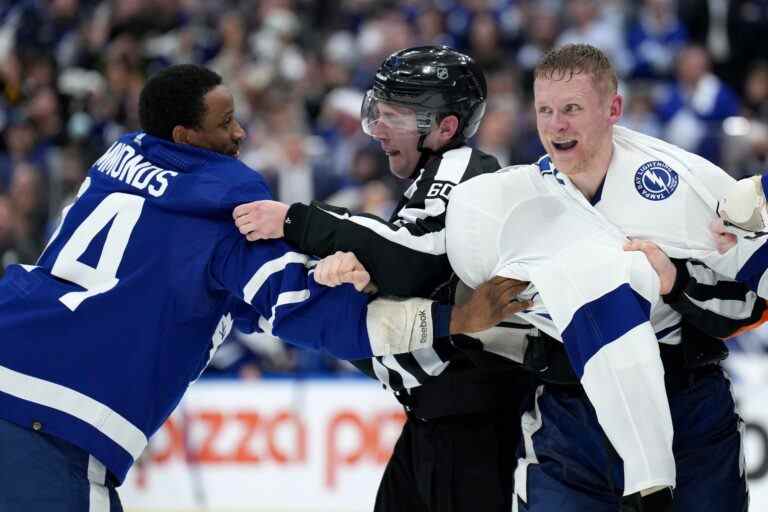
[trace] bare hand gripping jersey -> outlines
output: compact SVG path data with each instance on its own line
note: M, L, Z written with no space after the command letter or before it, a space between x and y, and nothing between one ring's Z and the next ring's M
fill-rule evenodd
M399 328L391 318L403 314L397 307L418 318L413 301L392 302L389 307L368 309L368 297L347 286L330 289L317 284L307 266L310 259L278 240L249 243L238 232L231 219L232 208L241 203L271 197L261 176L233 158L190 146L177 145L143 134L130 134L121 138L92 166L76 201L64 211L62 222L35 266L11 266L0 284L0 417L30 428L34 423L93 454L121 481L150 438L176 406L190 382L195 380L237 320L245 330L264 330L303 347L326 350L339 357L362 358L408 351L408 343L394 344L377 324ZM409 325L403 332L418 331ZM369 323L376 332L368 333Z

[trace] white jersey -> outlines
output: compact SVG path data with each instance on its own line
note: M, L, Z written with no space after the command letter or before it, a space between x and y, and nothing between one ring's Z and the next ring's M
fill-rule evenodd
M535 305L520 316L562 341L603 428L624 462L625 495L657 485L675 485L675 465L672 453L672 428L657 340L679 344L680 316L659 299L658 277L641 253L626 253L621 248L627 236L655 241L672 257L700 259L725 276L759 282L766 266L755 263L762 241L739 241L744 247L719 256L707 228L714 216L716 196L734 181L726 173L707 161L668 144L621 127L614 128L614 152L604 183L591 204L566 177L555 169L547 156L534 165L517 166L471 180L454 189L447 217L447 249L452 266L462 280L473 287L497 274L533 282L528 292Z
M659 300L659 279L643 255L622 251L624 237L618 230L558 191L561 185L533 165L508 168L492 175L479 176L455 188L448 210L447 227L448 256L455 271L464 282L475 287L496 274L532 282L526 295L534 300L534 306L520 315L543 331L564 341L576 371L608 437L624 461L625 493L629 494L658 485L671 486L675 484L675 465L672 450L673 431L658 344L649 320L651 310Z

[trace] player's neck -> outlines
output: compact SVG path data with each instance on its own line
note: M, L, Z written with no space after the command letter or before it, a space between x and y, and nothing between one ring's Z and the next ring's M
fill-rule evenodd
M569 177L574 186L590 201L593 199L604 180L609 168L613 154L613 145L611 140L608 145L597 152L590 161L585 163L579 172L569 175Z

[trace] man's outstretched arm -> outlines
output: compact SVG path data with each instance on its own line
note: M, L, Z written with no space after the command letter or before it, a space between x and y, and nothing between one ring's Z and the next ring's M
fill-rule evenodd
M274 201L260 201L241 205L234 209L233 215L240 232L251 240L283 237L302 252L321 257L329 256L338 251L352 252L363 263L381 292L387 295L426 297L450 278L451 270L446 254L445 239L445 217L451 191L457 184L479 173L496 171L500 166L495 158L466 148L445 153L436 168L428 167L411 186L395 215L388 221L372 215L354 214L348 210L317 202L307 205L299 203L290 206Z
M249 243L234 231L219 248L210 270L212 279L220 287L239 297L254 308L255 323L260 330L271 333L292 344L306 348L326 351L334 356L346 359L357 359L408 352L430 346L438 340L448 343L447 334L482 330L498 323L510 308L486 308L485 304L500 293L496 284L490 283L479 292L473 306L465 306L452 318L452 307L425 299L405 299L383 298L370 301L370 296L359 292L349 285L330 288L316 283L313 271L308 268L309 257L294 251L282 241L272 240Z

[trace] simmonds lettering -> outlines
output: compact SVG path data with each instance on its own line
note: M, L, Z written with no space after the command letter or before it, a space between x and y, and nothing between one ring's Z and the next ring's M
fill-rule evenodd
M94 167L101 172L140 190L145 190L154 197L161 197L168 188L168 177L178 176L177 172L160 168L146 161L142 154L137 154L134 148L124 143L116 142L94 163Z

